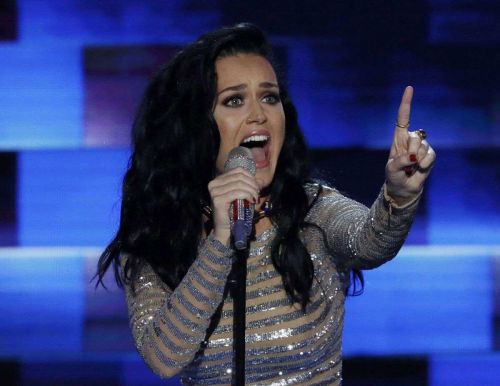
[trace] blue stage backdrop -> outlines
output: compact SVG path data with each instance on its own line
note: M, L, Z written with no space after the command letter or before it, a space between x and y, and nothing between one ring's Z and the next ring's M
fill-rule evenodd
M254 22L268 32L277 49L277 57L299 113L299 120L312 151L317 176L328 181L345 194L370 206L382 184L397 108L406 84L415 88L411 128L425 128L437 153L436 165L428 181L413 229L396 260L374 271L366 271L366 294L347 301L344 349L346 386L375 385L500 385L500 229L500 107L500 2L491 0L314 1L280 0L273 1L127 0L96 1L6 0L0 4L0 291L0 378L5 385L178 385L178 379L163 382L151 373L136 354L129 330L123 294L107 277L109 292L91 285L97 257L113 236L118 224L121 180L128 162L131 122L145 86L156 70L185 44L210 29L243 21Z

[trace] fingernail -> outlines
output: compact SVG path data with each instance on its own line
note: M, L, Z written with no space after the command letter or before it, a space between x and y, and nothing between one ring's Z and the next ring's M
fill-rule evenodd
M413 168L412 166L406 166L404 169L406 175L409 176L412 174Z
M416 162L417 160L416 154L410 154L409 158L410 162Z

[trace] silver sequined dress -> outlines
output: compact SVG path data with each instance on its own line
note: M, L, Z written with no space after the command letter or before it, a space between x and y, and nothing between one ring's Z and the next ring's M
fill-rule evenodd
M408 234L420 197L402 208L393 208L391 215L382 190L370 209L359 203L344 196L334 189L325 188L305 219L316 224L325 232L326 240L318 228L310 227L302 231L301 237L311 255L315 271L311 300L304 315L298 304L291 305L282 284L281 277L274 268L270 256L270 244L276 232L273 228L258 236L251 244L247 278L246 342L246 385L340 385L342 364L341 352L345 297L343 292L348 280L347 270L352 268L369 269L379 266L396 255ZM184 385L230 385L232 364L232 326L233 300L228 296L224 301L221 319L207 343L204 339L211 317L223 299L224 288L231 266L233 251L210 236L200 244L198 256L178 287L172 292L149 267L145 268L136 283L136 294L127 285L126 292L131 327L138 351L154 372L162 377L180 376ZM309 185L306 189L311 196L318 190Z

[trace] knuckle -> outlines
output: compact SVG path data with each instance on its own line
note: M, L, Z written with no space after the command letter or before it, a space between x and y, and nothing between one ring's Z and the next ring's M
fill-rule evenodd
M234 172L240 174L244 174L248 172L242 167L240 166L232 170L236 171Z
M213 188L209 189L209 193L212 195L217 195L219 191L220 190L218 186L213 186L211 187Z

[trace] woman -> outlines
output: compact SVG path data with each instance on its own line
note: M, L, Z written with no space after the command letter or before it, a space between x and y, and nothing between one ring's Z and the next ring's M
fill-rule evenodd
M370 209L342 195L335 189L313 183L309 178L305 143L299 128L294 107L272 64L272 57L264 35L258 28L246 23L206 34L178 54L149 85L134 125L132 157L124 180L120 227L116 235L99 260L98 273L100 281L112 262L118 283L125 285L131 327L138 351L153 371L162 377L180 376L184 384L230 384L232 369L232 327L233 299L224 292L235 253L231 243L228 210L233 199L244 199L255 203L254 236L250 242L246 294L246 384L341 384L341 339L345 298L351 273L378 266L396 256L408 232L426 179L436 156L421 132L408 132L412 88L408 86L403 96L383 187ZM231 149L241 145L252 148L257 170L255 176L240 168L224 173L224 164Z

